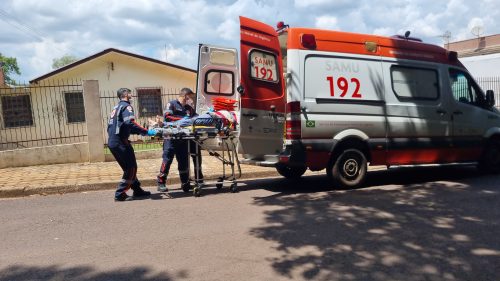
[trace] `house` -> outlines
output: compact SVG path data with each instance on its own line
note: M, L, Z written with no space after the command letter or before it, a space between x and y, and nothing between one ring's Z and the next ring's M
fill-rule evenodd
M162 114L162 110L168 101L175 98L182 87L196 88L196 71L192 69L143 56L116 49L110 48L31 80L29 85L12 87L0 86L0 151L7 150L86 142L88 138L87 128L94 124L86 124L85 111L83 91L82 82L88 80L96 80L98 84L100 111L102 123L102 137L106 143L107 135L105 131L108 115L118 100L116 94L117 89L124 87L131 89L134 94L133 105L140 123L145 124L148 118Z
M474 77L500 77L500 34L487 36L455 42L451 42L448 44L444 44L446 49L457 52L460 60L468 69Z

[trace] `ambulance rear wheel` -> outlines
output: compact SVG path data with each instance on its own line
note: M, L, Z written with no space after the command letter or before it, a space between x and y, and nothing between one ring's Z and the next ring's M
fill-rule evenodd
M347 149L340 154L336 159L332 159L327 171L328 176L333 180L335 184L342 188L349 189L358 187L362 185L366 177L367 173L367 160L364 154L360 150L356 149Z
M297 179L301 177L305 172L307 168L308 167L302 166L297 167L293 166L293 167L283 164L277 164L276 166L276 170L277 170L279 174L286 178L291 179Z

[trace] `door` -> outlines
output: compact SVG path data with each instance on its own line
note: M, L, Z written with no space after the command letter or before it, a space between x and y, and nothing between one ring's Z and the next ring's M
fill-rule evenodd
M386 157L387 165L405 165L439 163L450 162L452 141L451 134L451 113L449 109L450 99L445 87L441 87L444 74L436 66L429 64L398 64L384 63L384 70L387 82L386 87L387 137L387 152Z
M209 110L209 108L213 108L212 99L218 97L222 97L239 101L239 96L235 86L239 81L238 72L237 50L232 48L227 48L208 45L204 44L200 44L199 50L198 67L197 95L196 104L196 112L200 114Z
M241 95L240 142L240 151L247 160L275 163L283 147L283 143L285 119L285 109L286 97L283 90L282 57L277 33L272 27L245 17L240 17L241 47L241 85L245 91Z
M196 108L196 113L201 114L209 111L209 109L213 109L213 99L220 97L227 99L232 99L239 102L239 94L236 90L239 78L238 62L237 57L237 50L232 48L227 48L203 44L200 44L199 48L197 89ZM221 142L214 138L208 139L204 142L205 149L220 150L224 149ZM237 102L235 110L237 117L239 113L239 106Z
M481 155L483 143L483 137L488 129L495 126L494 122L498 120L494 113L485 109L485 96L471 77L466 72L456 69L449 69L450 87L454 101L452 105L452 129L454 146L456 150L455 155L455 162L477 161Z

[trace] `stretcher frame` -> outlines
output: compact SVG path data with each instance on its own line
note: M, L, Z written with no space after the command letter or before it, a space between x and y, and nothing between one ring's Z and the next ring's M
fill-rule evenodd
M200 125L196 125L201 123L206 124L205 120L194 120L193 124L185 127L175 126L171 126L164 128L157 128L158 134L166 138L177 140L193 141L195 144L195 151L191 152L191 146L188 142L188 165L189 187L183 186L183 192L189 192L192 187L193 196L197 197L201 196L202 188L214 185L219 191L225 184L229 182L229 190L233 193L238 192L237 180L242 176L237 150L239 140L237 130L231 130L232 124L224 125L221 119L212 119L212 126ZM198 157L195 157L194 178L191 177L191 162L189 158L197 155L202 152L199 149L207 151L209 155L219 160L222 164L222 174L215 183L206 183L205 180L200 178L200 171L195 168L201 166ZM207 140L216 139L220 148L217 150L206 144ZM229 165L229 169L225 168Z

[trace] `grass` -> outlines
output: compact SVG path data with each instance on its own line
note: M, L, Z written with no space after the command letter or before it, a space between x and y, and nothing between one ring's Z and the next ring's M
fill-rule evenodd
M133 143L132 145L135 152L146 151L153 150L157 150L162 149L162 145L163 143L159 141L153 141L151 142ZM111 154L111 153L108 147L105 147L105 154Z

